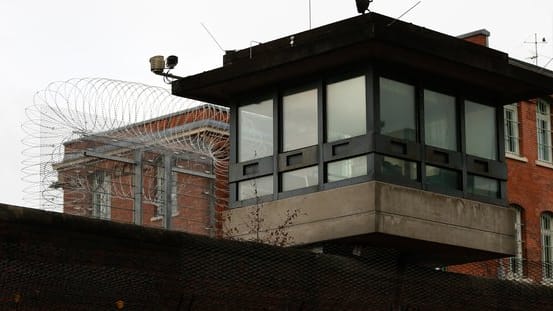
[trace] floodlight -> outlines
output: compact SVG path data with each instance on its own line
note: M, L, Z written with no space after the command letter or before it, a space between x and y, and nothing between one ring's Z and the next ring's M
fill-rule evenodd
M165 61L163 56L159 55L149 58L151 71L157 74L163 73L163 71L165 68Z

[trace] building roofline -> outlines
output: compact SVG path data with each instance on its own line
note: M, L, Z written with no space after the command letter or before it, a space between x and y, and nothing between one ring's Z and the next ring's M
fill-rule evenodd
M237 51L228 52L224 57L225 66L177 80L172 83L172 94L179 96L229 106L232 99L256 90L282 84L285 81L296 81L340 69L345 66L366 63L369 59L382 63L393 64L401 69L410 68L412 72L423 73L431 77L439 76L470 89L477 89L502 97L496 100L502 104L525 98L529 94L542 94L553 93L553 79L546 74L512 64L506 53L471 43L461 39L371 12L348 19Z
M472 37L479 35L486 36L484 37L488 37L490 36L490 32L488 30L484 29L480 29L471 32L456 36L458 37L456 38L463 39L464 39Z
M168 119L189 113L199 110L208 108L215 108L220 110L220 111L228 113L229 109L226 107L213 104L209 103L200 103L199 105L179 111L149 119L130 124L112 129L104 131L89 133L79 138L72 139L62 143L65 145L78 142L91 136L97 136L106 137L111 136L108 134L119 132L123 130L135 128L148 124ZM210 119L202 119L194 122L190 122L187 129L189 131L206 126L199 123L202 121L209 120L213 121L218 122L218 121ZM196 128L190 127L190 124L194 124ZM169 129L158 131L161 132L168 130Z

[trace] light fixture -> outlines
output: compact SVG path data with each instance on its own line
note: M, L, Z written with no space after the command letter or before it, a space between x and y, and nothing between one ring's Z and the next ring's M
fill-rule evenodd
M177 79L181 79L182 77L171 74L170 70L174 69L178 63L178 57L174 55L168 56L165 60L164 56L157 55L149 58L150 66L150 70L155 74L160 75L164 77L164 81L169 84L173 81Z

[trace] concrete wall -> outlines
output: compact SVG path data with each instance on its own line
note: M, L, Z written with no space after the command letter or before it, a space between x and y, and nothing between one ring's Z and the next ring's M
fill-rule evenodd
M494 258L513 254L515 250L514 237L514 211L503 207L374 181L355 185L284 199L226 211L224 230L227 236L238 239L255 240L271 244L301 245L333 240L355 238L356 243L371 245L378 244L407 249L411 252L429 252L428 257L439 256L438 252L462 253L466 262L484 257ZM285 243L277 238L283 234L287 236ZM435 249L429 251L427 246L435 244ZM420 248L415 244L421 242Z

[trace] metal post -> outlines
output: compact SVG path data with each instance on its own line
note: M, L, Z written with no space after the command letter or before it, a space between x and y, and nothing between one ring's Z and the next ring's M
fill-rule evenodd
M164 168L164 189L165 193L164 198L164 211L163 220L165 229L171 229L172 205L172 154L166 154L163 156Z
M215 183L216 179L211 177L208 181L209 185L208 184L209 190L208 196L209 204L209 236L213 238L214 236L215 238L216 226L216 222L215 199ZM213 166L214 161L212 159L211 162L211 166L210 168L211 174L215 175L214 164Z
M142 163L143 157L143 149L137 149L134 153L134 174L133 178L134 192L133 220L134 224L141 225L143 221L142 203L143 195L143 167Z

